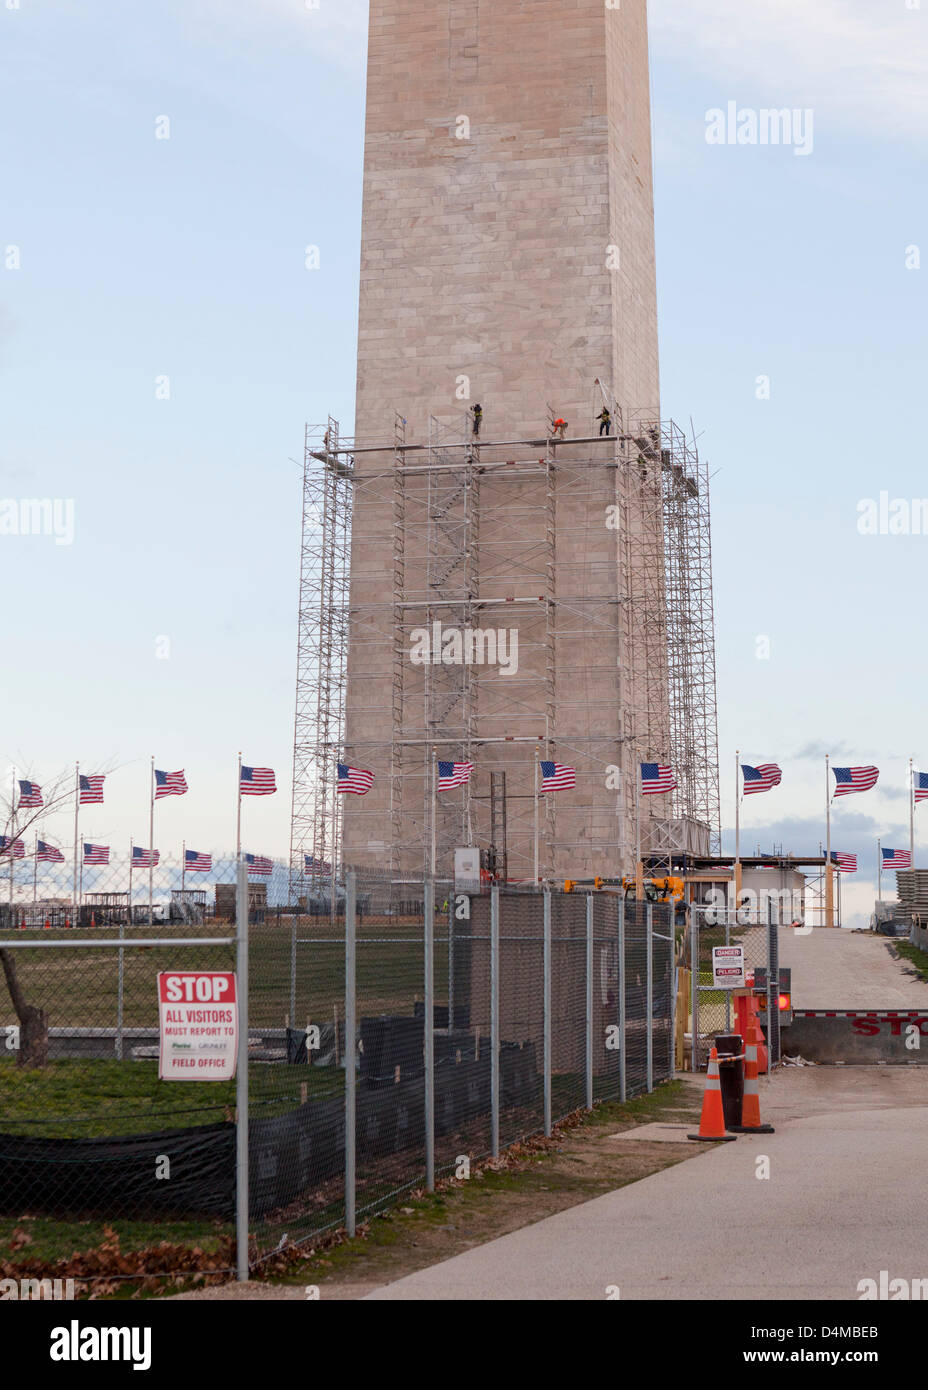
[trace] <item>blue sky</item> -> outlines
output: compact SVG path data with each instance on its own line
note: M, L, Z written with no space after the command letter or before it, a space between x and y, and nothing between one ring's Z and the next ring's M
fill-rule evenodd
M75 543L57 547L50 537L0 537L0 569L7 594L0 771L17 764L42 782L72 762L113 768L106 808L84 825L89 839L145 838L148 759L187 771L191 795L159 806L159 845L232 842L236 757L275 767L286 790L291 757L302 425L334 413L348 426L353 409L366 17L365 0L261 0L163 0L147 8L100 0L21 0L17 10L0 3L0 254L17 247L20 269L0 268L0 497L74 498ZM783 764L783 787L745 804L743 840L814 850L823 834L823 754L882 767L881 791L837 803L833 846L861 854L861 871L845 890L845 907L868 913L875 886L876 837L906 847L905 763L911 754L927 769L926 650L919 617L928 535L859 535L860 499L928 497L921 411L926 373L926 270L906 268L906 247L928 252L923 138L928 116L928 11L897 0L654 1L651 16L663 412L693 420L712 467L724 823L733 824L733 753ZM708 145L705 113L734 100L740 108L793 107L813 111L813 148ZM286 851L290 797L285 789L246 808L246 847L262 854ZM320 270L304 268L305 246L320 247ZM770 400L756 399L756 378L770 377ZM67 843L66 816L46 827ZM154 138L165 115L171 138Z

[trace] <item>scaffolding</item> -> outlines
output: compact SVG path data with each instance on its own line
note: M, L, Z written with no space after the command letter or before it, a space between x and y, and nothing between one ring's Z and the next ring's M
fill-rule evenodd
M665 554L668 672L670 692L672 762L678 785L673 795L675 820L707 828L710 854L721 853L714 605L712 575L710 499L708 465L682 430L671 421L662 425L661 460Z
M429 869L432 759L474 762L492 781L507 775L506 844L511 878L530 880L536 758L575 765L578 787L556 821L553 796L540 797L539 858L542 878L575 870L579 857L631 867L635 845L633 802L639 761L669 761L678 778L669 813L649 821L649 851L674 850L696 830L702 853L719 848L719 807L708 473L693 444L674 423L625 415L600 385L616 426L614 435L485 441L475 436L469 412L430 421L427 442L407 443L404 419L397 415L393 435L360 448L340 437L337 422L307 432L303 484L303 536L294 767L292 862L302 876L309 844L313 866L344 857L363 863L365 849L396 878ZM446 870L453 847L496 844L499 808L471 784L437 800L435 832L438 866ZM340 830L333 771L339 759L388 775L388 796L368 808L352 797L347 830ZM518 644L518 662L509 670L459 656L475 633ZM353 515L361 520L356 549L392 537L392 568L358 559L349 609L348 567ZM346 679L349 640L357 693L349 712Z
M338 861L337 752L344 737L347 661L350 543L353 496L351 470L341 448L337 422L330 417L326 425L305 427L302 496L301 556L299 590L297 675L296 679L290 861L290 900L309 887L312 892L330 879L325 870Z

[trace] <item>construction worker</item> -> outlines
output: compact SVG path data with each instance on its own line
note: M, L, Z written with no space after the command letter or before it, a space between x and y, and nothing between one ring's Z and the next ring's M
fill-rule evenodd
M479 439L483 416L482 406L476 403L473 408L472 432L474 437Z
M569 422L559 416L552 422L552 436L564 439L566 432Z
M603 409L599 416L600 424L600 428L599 433L601 438L604 435L608 436L611 435L612 416L607 406L604 405Z

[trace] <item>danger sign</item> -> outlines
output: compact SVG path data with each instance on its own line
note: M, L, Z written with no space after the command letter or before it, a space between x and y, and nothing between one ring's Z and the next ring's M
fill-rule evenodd
M238 1015L236 977L234 972L178 972L158 973L159 1017L160 1023L159 1074L160 1079L196 1081L232 1079L235 1075L238 1037Z
M745 987L745 963L743 946L742 945L712 947L713 987L727 989Z

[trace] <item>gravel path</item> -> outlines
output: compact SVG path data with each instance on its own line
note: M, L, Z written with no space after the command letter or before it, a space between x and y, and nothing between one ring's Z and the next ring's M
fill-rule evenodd
M836 929L816 928L806 935L800 935L787 928L780 928L780 965L792 967L792 999L794 1008L802 1009L928 1007L928 983L913 977L909 963L892 955L888 939L871 933Z

